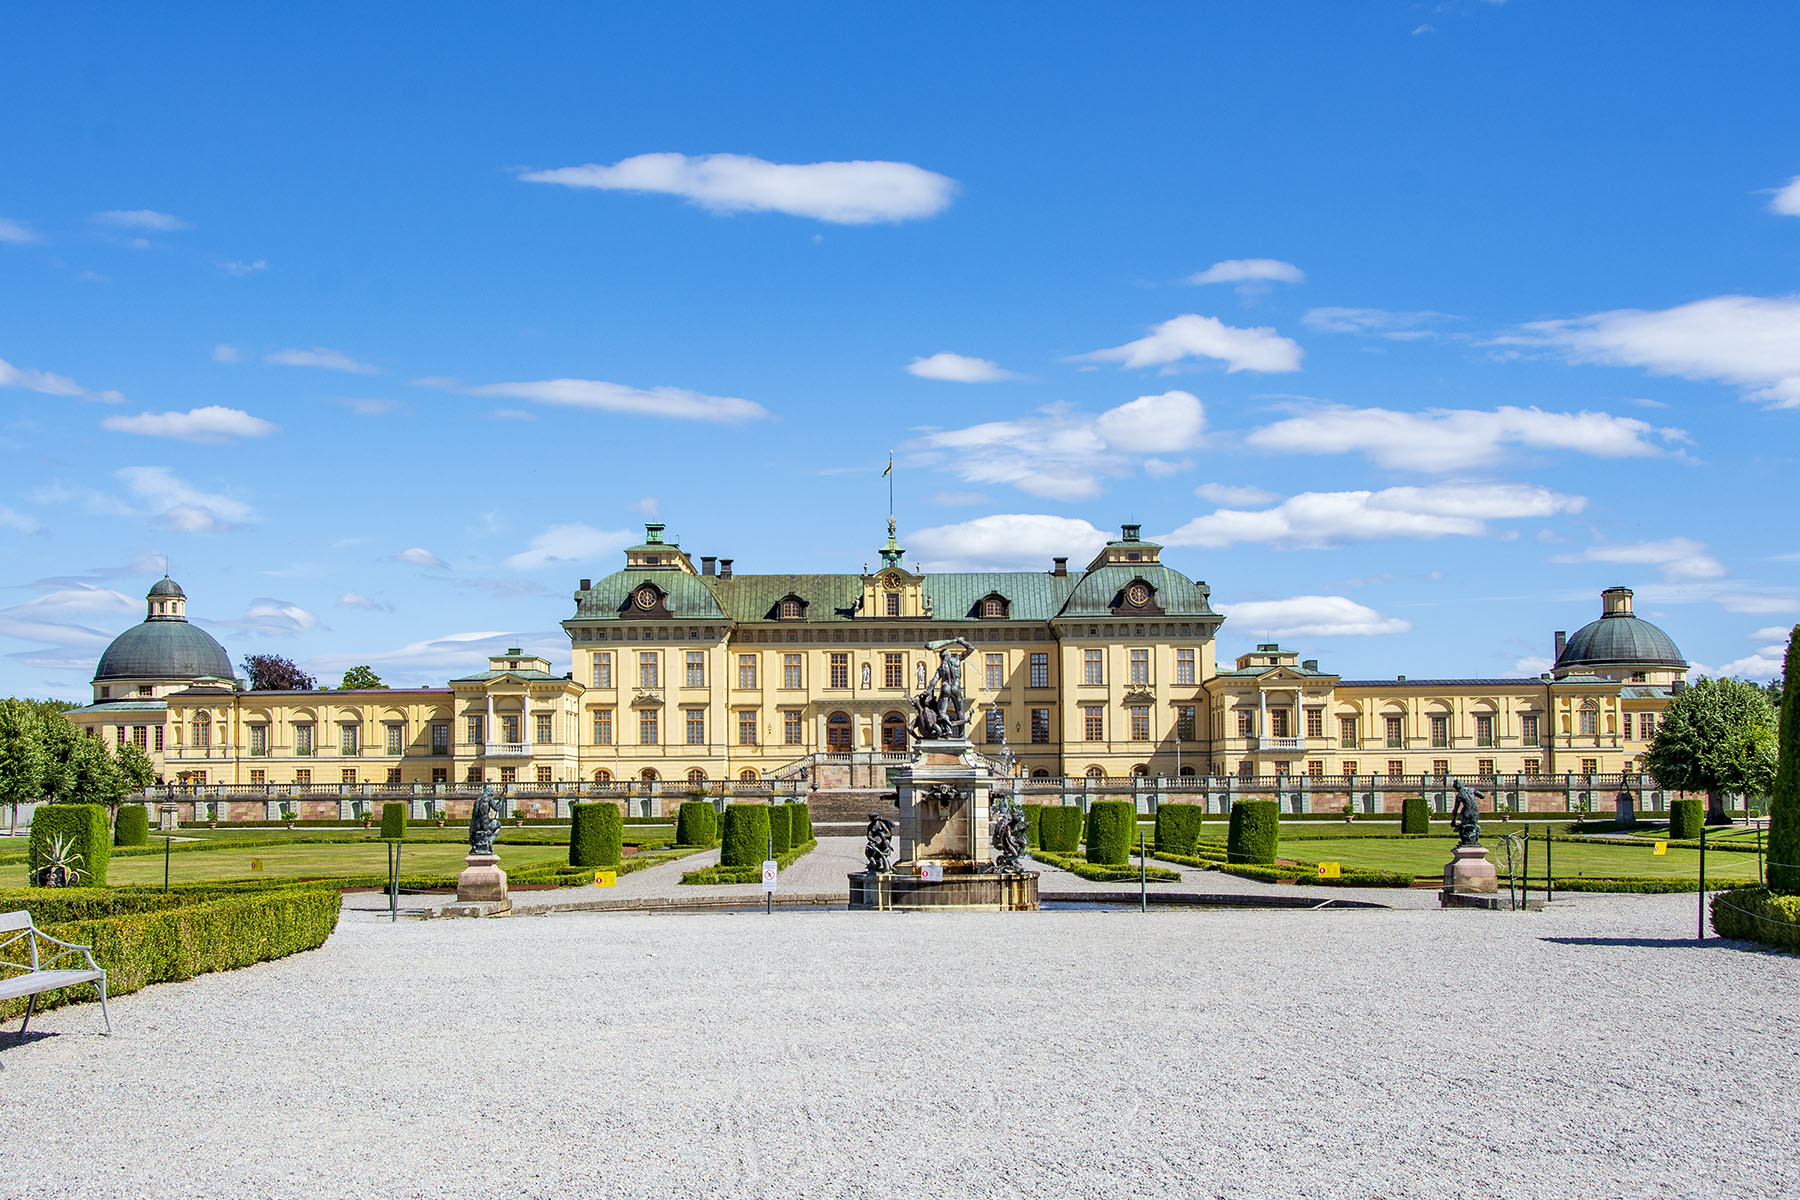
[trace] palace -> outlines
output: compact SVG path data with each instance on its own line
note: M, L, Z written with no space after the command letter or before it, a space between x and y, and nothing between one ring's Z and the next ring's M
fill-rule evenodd
M1633 615L1630 589L1607 588L1600 617L1557 643L1553 670L1537 678L1345 680L1275 644L1263 644L1219 670L1214 641L1224 618L1211 608L1209 587L1172 569L1130 523L1081 570L1056 557L1043 571L921 573L908 568L891 523L878 568L858 574L745 574L728 558L694 560L654 522L612 575L581 581L566 621L573 671L556 675L547 660L514 649L438 689L246 691L222 645L186 619L187 596L167 577L150 588L146 621L119 635L99 658L92 703L68 715L92 736L139 744L167 783L320 788L368 784L516 784L808 780L875 783L877 768L906 752L912 696L925 686L932 640L964 638L972 739L1031 777L1199 776L1203 778L1614 775L1634 771L1687 664L1664 631Z

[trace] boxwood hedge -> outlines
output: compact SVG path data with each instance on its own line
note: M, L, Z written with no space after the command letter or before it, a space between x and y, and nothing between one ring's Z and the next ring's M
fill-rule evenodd
M134 803L121 806L115 818L113 844L119 847L145 846L148 841L149 822L147 809L143 805Z
M1703 822L1702 800L1695 799L1678 799L1671 802L1670 810L1669 836L1673 839L1697 839L1701 833Z
M1155 822L1155 847L1158 852L1191 854L1198 842L1205 813L1204 805L1189 803L1165 803L1158 806Z
M711 802L700 800L683 801L678 810L675 844L686 846L706 846L714 843L718 836L718 814Z
M112 838L106 806L87 804L42 804L35 809L30 830L29 861L37 864L40 872L52 838L59 837L72 844L75 853L81 855L80 867L82 884L99 887L106 885ZM40 878L27 878L27 884L40 885L45 881Z
M1080 849L1084 814L1077 806L1048 805L1043 807L1040 816L1040 830L1041 848L1057 853L1074 853Z
M621 861L623 825L622 815L618 806L610 802L576 803L571 806L571 831L569 865L575 867L616 867Z
M1428 804L1424 797L1408 797L1403 800L1401 834L1424 834L1428 832L1430 812Z
M773 856L777 858L786 853L792 846L792 829L790 816L785 806L771 804L766 806L768 810L768 820L771 839L770 844Z
M383 802L381 814L380 835L382 839L404 840L407 821L407 805L402 802Z
M1136 808L1130 801L1095 801L1089 805L1086 831L1087 859L1089 863L1111 866L1122 866L1128 864L1130 852L1136 840Z
M791 820L790 847L798 847L814 839L809 807L805 801L796 801L789 805Z
M1022 805L1022 809L1028 824L1028 847L1035 849L1041 847L1041 832L1040 827L1041 813L1045 806L1041 804L1027 803Z
M1279 837L1279 809L1274 801L1240 801L1231 808L1227 849L1229 863L1272 864L1275 860Z
M770 833L770 805L734 802L725 809L722 838L720 866L745 867L759 864L768 856Z
M1800 896L1776 895L1766 886L1734 888L1720 893L1711 900L1711 924L1719 936L1754 941L1789 951L1800 951Z

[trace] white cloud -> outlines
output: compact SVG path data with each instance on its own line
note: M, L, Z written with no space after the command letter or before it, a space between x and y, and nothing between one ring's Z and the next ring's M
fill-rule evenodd
M1240 632L1270 637L1298 636L1321 637L1382 635L1409 632L1413 626L1406 621L1381 615L1375 610L1341 596L1304 595L1284 599L1219 605L1219 609Z
M659 501L654 497L643 497L637 500L630 502L626 505L627 509L645 516L655 517L659 514L660 508Z
M1270 373L1298 371L1303 352L1297 344L1268 327L1241 328L1230 326L1212 317L1183 314L1153 327L1149 336L1115 347L1072 357L1072 361L1117 361L1127 368L1162 366L1190 358L1214 359L1226 362L1228 374L1243 370Z
M134 416L114 415L102 419L102 427L110 431L169 438L204 444L218 444L237 438L260 438L279 432L279 426L236 409L210 404L184 412L145 413Z
M342 672L355 665L368 665L392 686L441 686L444 678L486 669L488 656L517 647L568 669L569 643L567 635L556 630L537 632L483 631L450 633L415 641L391 650L358 649L311 659L307 665L322 676L340 677Z
M241 278L265 270L268 264L263 258L251 261L231 260L220 260L217 264L222 272L236 278Z
M1213 483L1205 483L1195 489L1195 494L1201 498L1218 504L1230 506L1246 506L1268 504L1279 499L1279 495L1253 486L1236 486Z
M1748 397L1774 408L1800 407L1800 296L1766 298L1726 294L1655 312L1631 309L1602 312L1576 318L1527 324L1525 334L1497 340L1502 344L1555 346L1573 362L1640 367L1654 374L1728 383L1743 389Z
M675 153L651 153L628 158L610 166L593 164L524 173L522 180L582 187L680 196L713 213L773 211L840 224L894 222L931 217L949 207L957 186L953 180L908 163L876 161L825 162L786 165L735 154L691 156Z
M339 597L336 603L341 607L372 611L390 612L394 611L392 605L357 593L346 592Z
M760 404L740 398L712 396L684 389L666 386L643 389L596 380L566 378L540 381L511 382L463 388L469 394L483 396L503 396L546 404L642 416L733 424L770 415Z
M33 665L91 671L96 658L129 620L136 620L143 615L143 601L113 590L75 581L64 581L23 602L0 607L0 636L40 645L48 649L13 656Z
M1079 568L1108 541L1109 535L1084 520L1037 514L996 514L966 522L917 530L909 539L915 560L929 562L932 571L1039 568L1049 570L1053 556L1072 556Z
M357 374L382 374L380 367L359 361L342 351L321 347L315 347L310 349L286 349L265 354L264 362L269 364L311 367L340 371Z
M217 533L241 527L259 520L254 509L246 503L223 494L203 492L175 476L169 469L159 466L124 467L114 472L136 499L138 509L149 509L152 523L169 532L187 534Z
M921 378L950 382L975 383L1015 380L1022 376L999 367L994 361L947 352L940 352L927 357L916 358L904 368L908 373Z
M1539 676L1551 670L1554 665L1552 658L1540 656L1524 656L1515 660L1510 674L1527 677Z
M213 361L221 363L238 363L243 361L243 351L238 347L233 345L220 343L214 346L211 357Z
M1745 614L1766 614L1800 612L1800 600L1789 594L1765 591L1726 590L1718 592L1710 597L1728 611Z
M927 498L928 502L938 506L955 507L967 507L987 503L989 498L984 493L972 492L937 492Z
M1193 469L1194 463L1191 459L1167 460L1153 457L1145 460L1142 465L1146 475L1152 478L1166 478Z
M1581 511L1585 498L1558 494L1537 486L1518 484L1471 484L1389 488L1379 491L1310 492L1298 494L1273 507L1254 511L1224 509L1192 520L1157 540L1169 545L1220 548L1243 543L1258 543L1281 547L1328 547L1345 542L1399 538L1430 539L1445 536L1483 536L1490 532L1487 522Z
M1492 411L1431 409L1413 413L1388 409L1321 406L1252 431L1244 437L1248 446L1271 452L1322 454L1360 452L1381 466L1437 472L1461 470L1491 463L1503 457L1508 447L1565 451L1606 458L1659 456L1668 452L1666 444L1688 440L1684 431L1600 412L1557 413L1505 405Z
M21 533L34 534L42 532L44 527L41 522L8 506L0 506L0 527L11 529Z
M1694 580L1722 578L1726 573L1725 567L1708 552L1705 544L1683 537L1675 537L1661 540L1624 543L1606 543L1590 546L1578 554L1556 556L1552 561L1560 563L1600 563L1646 565L1655 566L1666 580Z
M254 637L294 637L321 627L316 615L298 605L286 600L258 596L250 602L243 617L219 622L223 626Z
M970 484L1006 483L1030 494L1061 499L1083 499L1099 494L1103 477L1129 474L1135 460L1152 453L1165 454L1196 448L1201 442L1205 424L1203 404L1189 392L1174 390L1156 395L1143 396L1093 417L1059 405L1044 409L1043 415L930 433L913 443L918 463L943 466Z
M1768 626L1757 630L1747 636L1747 640L1762 642L1773 642L1778 641L1785 644L1795 630L1787 626Z
M1411 36L1423 36L1435 32L1435 27L1429 24L1420 24L1412 29Z
M1789 182L1774 193L1769 204L1770 211L1781 215L1800 216L1800 175L1796 175Z
M24 222L0 217L0 244L28 245L42 241L41 237Z
M531 538L527 549L508 558L505 564L516 569L535 569L551 564L597 559L614 554L635 543L636 535L626 530L605 530L578 523L569 523L549 527Z
M394 557L395 561L434 570L449 570L448 565L434 554L422 547L413 547L398 553Z
M1222 260L1187 278L1186 282L1195 285L1222 283L1242 284L1297 283L1303 282L1305 277L1301 269L1289 262L1265 258Z
M491 419L498 420L520 422L531 422L539 419L536 414L526 410L510 408L496 408L489 415Z
M1400 341L1419 340L1438 336L1437 331L1428 327L1438 322L1454 319L1445 314L1429 310L1417 311L1396 311L1373 308L1335 307L1314 307L1303 314L1302 321L1307 327L1324 332L1364 334Z
M333 400L359 416L373 416L384 415L393 411L399 406L392 400L362 397L337 397Z
M164 232L174 232L192 228L191 224L171 214L145 209L132 210L110 210L94 213L92 219L97 222L119 228Z
M95 390L86 388L67 376L35 369L16 367L0 358L0 388L12 387L35 391L44 394L110 403L121 403L124 398L120 392L113 390Z

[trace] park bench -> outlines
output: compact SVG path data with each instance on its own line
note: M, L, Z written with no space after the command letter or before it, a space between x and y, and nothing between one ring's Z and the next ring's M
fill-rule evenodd
M15 969L23 973L0 979L0 1001L30 996L19 1034L22 1038L28 1026L38 994L91 982L98 990L107 1035L111 1032L106 1003L106 971L97 966L89 947L63 942L37 929L29 913L24 910L0 914L0 973ZM40 963L38 939L63 948ZM56 964L65 959L74 960L76 965L57 969ZM86 964L85 968L78 964L83 957Z

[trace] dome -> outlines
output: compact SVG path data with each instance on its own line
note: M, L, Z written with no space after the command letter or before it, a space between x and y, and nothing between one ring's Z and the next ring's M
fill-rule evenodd
M1554 669L1559 672L1581 667L1659 667L1685 669L1688 665L1672 639L1658 626L1633 615L1631 608L1631 591L1614 587L1603 594L1604 611L1600 618L1582 627L1569 637L1556 660Z
M151 597L181 597L185 598L185 594L179 585L166 576L153 585L148 594Z
M152 680L184 680L204 678L233 679L231 660L222 645L206 632L188 623L185 617L185 595L177 583L165 577L154 584L147 594L148 612L145 621L117 636L101 655L94 678L96 682L117 679Z

